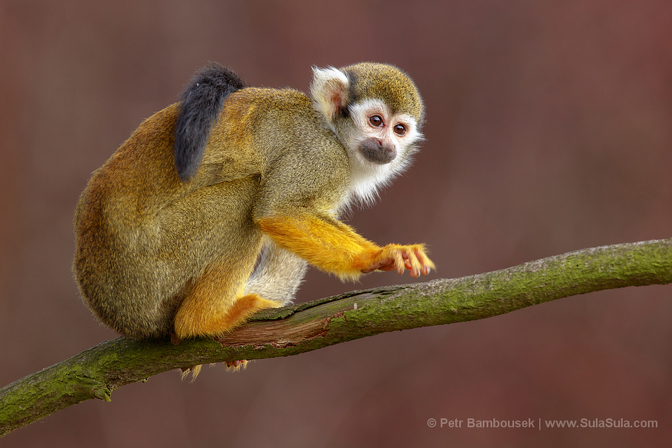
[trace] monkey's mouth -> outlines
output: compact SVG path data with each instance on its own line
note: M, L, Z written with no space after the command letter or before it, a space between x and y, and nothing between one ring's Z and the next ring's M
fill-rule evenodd
M383 165L392 162L396 157L397 153L396 148L375 138L368 138L360 143L358 149L365 159L373 163Z

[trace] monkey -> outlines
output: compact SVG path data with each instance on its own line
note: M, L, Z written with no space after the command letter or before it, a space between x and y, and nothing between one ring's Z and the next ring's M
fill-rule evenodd
M402 275L407 268L413 277L429 274L434 267L423 244L379 246L361 236L338 218L354 204L369 204L376 199L378 190L407 168L423 137L424 104L412 79L395 66L376 63L360 63L340 68L314 68L309 95L290 88L279 89L248 87L235 72L215 63L203 69L186 86L179 101L147 118L91 177L79 199L74 218L75 248L73 271L82 299L101 322L125 336L136 339L172 337L178 342L186 338L224 336L259 310L284 306L292 301L309 265L348 281L374 271L396 271Z

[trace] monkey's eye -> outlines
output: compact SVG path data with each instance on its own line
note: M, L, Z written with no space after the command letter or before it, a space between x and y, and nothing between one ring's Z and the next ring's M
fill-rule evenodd
M381 116L377 115L374 115L369 118L369 123L374 127L379 127L383 125L383 120Z
M405 135L406 131L406 126L402 124L396 124L393 129L395 134L399 136L401 136Z

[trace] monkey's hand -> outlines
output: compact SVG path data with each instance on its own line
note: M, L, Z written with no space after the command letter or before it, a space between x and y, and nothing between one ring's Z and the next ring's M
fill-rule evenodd
M377 255L366 268L362 269L361 273L368 273L376 270L385 271L397 270L398 274L403 274L405 269L409 269L412 277L416 278L420 276L429 274L435 267L434 263L427 257L424 244L408 245L404 246L395 244L389 244L383 247Z

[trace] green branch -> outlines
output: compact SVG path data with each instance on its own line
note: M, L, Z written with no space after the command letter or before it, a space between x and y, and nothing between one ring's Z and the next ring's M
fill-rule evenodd
M135 341L123 337L102 343L69 359L23 378L0 389L0 437L14 430L71 405L93 398L110 401L111 392L124 385L143 380L168 370L216 362L289 356L360 338L385 332L474 320L498 315L529 306L569 296L613 288L672 283L672 239L667 239L586 249L530 262L503 270L455 279L439 279L430 282L357 291L298 305L260 312L249 322L223 338L190 340L176 346L167 341Z

